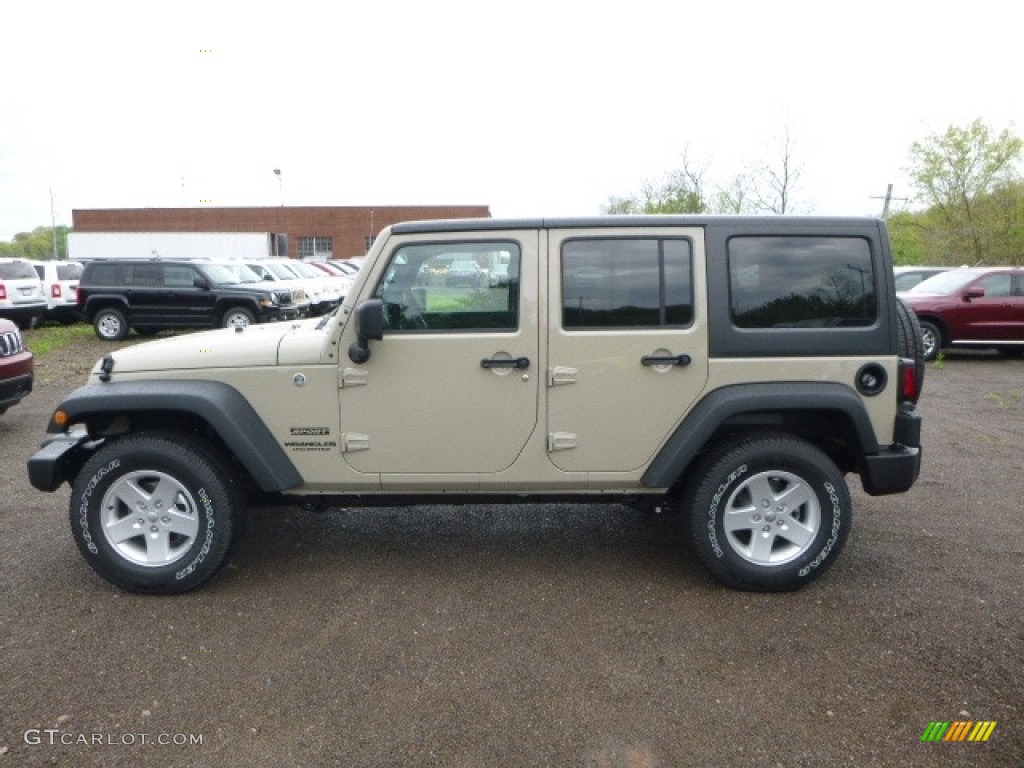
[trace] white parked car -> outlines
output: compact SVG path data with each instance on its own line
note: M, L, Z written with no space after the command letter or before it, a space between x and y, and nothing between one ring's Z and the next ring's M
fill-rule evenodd
M29 261L22 259L0 258L0 317L14 321L22 329L28 329L41 323L47 311L47 304L42 283Z
M77 308L77 289L83 266L79 261L52 261L30 261L32 266L42 283L47 305L46 318L69 324L80 318Z
M275 261L260 259L241 262L263 281L273 283L282 289L286 289L292 292L293 300L303 308L301 313L304 317L312 314L312 297L307 289L305 281L299 279L296 274L286 269Z

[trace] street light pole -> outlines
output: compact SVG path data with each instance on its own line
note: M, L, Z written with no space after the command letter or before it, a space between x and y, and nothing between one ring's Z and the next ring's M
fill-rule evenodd
M272 171L278 178L280 194L281 206L282 207L284 206L283 185L283 181L281 171L278 167Z

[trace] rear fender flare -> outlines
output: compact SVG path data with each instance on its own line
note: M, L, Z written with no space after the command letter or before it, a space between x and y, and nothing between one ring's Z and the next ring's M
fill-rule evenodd
M700 400L666 442L644 474L642 481L645 486L656 488L668 488L674 485L692 461L720 427L730 419L746 414L791 412L796 411L826 411L843 413L853 426L858 450L863 454L877 454L879 448L869 416L860 397L852 387L836 383L799 381L729 386L716 390Z

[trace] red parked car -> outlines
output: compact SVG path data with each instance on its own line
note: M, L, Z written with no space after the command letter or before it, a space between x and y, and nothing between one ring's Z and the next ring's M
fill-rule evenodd
M17 403L32 391L33 380L33 356L25 347L18 326L9 320L0 317L0 414L4 413L9 407Z
M952 347L994 348L1007 355L1024 356L1024 269L1005 267L953 269L925 280L901 295L917 315L921 325L926 360L934 360L942 349Z

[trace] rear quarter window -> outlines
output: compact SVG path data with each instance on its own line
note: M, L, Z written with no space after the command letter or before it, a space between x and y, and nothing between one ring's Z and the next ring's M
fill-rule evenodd
M88 284L106 286L117 285L117 274L119 265L112 263L96 263L90 269L88 275Z
M745 329L865 327L877 323L878 305L870 244L866 239L855 237L801 236L739 236L729 239L727 251L729 273L730 316L735 327Z

